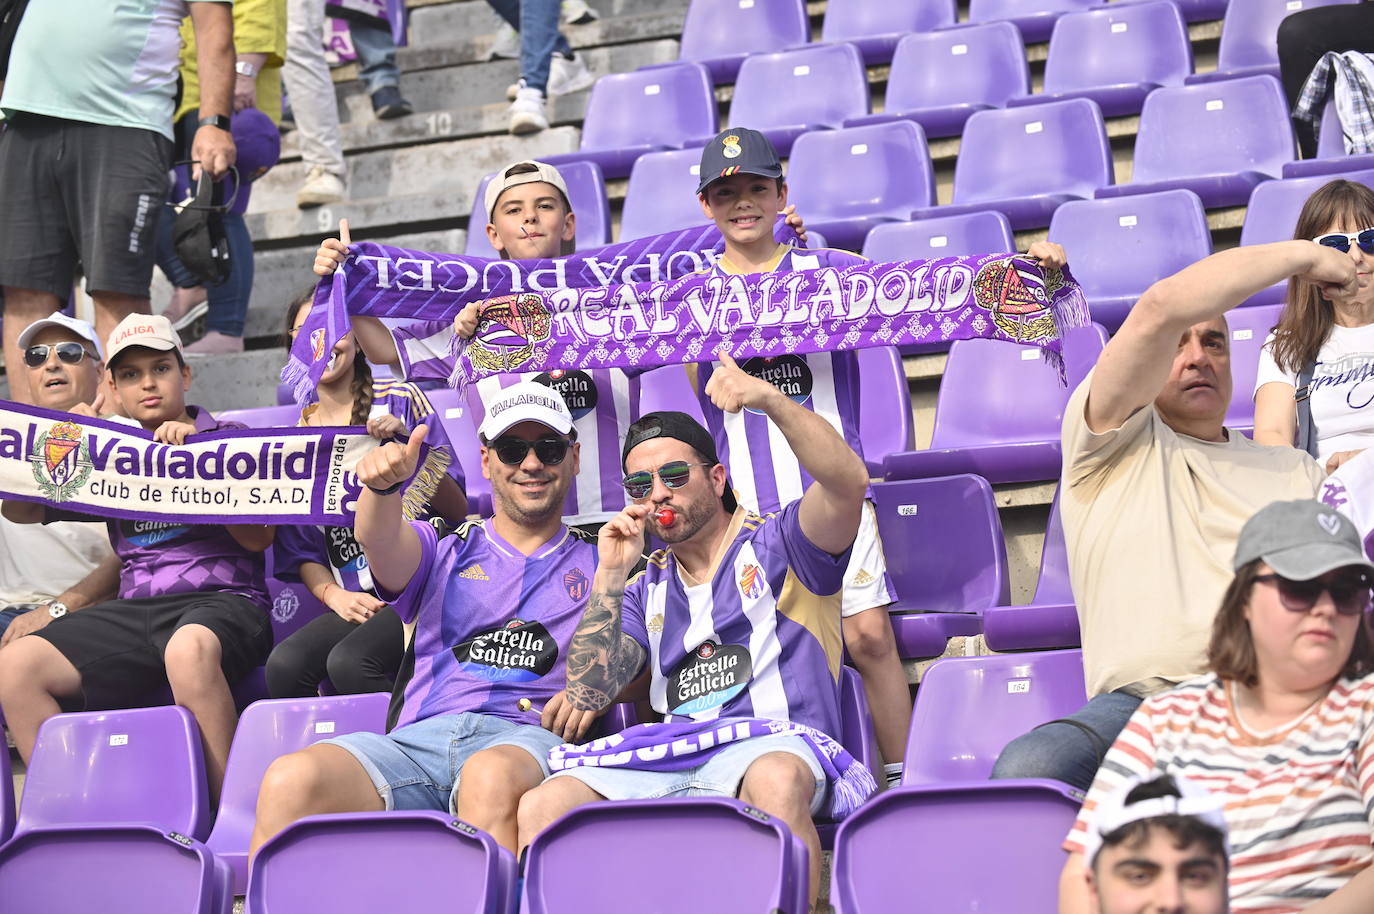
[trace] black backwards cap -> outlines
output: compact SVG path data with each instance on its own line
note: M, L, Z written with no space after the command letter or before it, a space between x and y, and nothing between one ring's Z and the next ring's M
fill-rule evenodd
M696 450L713 465L720 462L713 439L707 429L688 414L677 411L659 411L645 415L633 423L627 431L622 452L622 471L625 471L628 454L633 448L646 441L656 438L670 438L684 442ZM722 499L725 510L732 513L737 509L737 503L728 477Z
M721 132L703 148L699 169L699 185L696 193L702 194L711 183L722 178L738 174L748 174L768 178L781 178L783 174L782 164L772 143L760 132L747 128L730 128Z

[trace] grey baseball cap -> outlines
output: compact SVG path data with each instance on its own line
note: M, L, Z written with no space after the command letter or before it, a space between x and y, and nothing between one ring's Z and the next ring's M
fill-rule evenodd
M1278 574L1291 580L1310 580L1337 568L1356 565L1374 577L1374 565L1367 559L1358 530L1350 520L1329 506L1314 500L1294 500L1271 503L1252 516L1243 527L1239 536L1233 563L1235 570L1260 558Z

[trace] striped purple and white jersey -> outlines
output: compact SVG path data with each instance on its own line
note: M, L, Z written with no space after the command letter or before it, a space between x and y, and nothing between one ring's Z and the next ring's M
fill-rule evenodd
M739 502L749 510L768 515L799 499L813 480L801 466L780 430L763 413L747 409L729 415L715 406L705 392L716 362L696 365L696 388L703 414ZM863 455L858 426L861 406L858 357L851 351L793 354L740 361L742 370L769 381L795 401L825 418L859 456ZM766 272L780 272L831 267L842 268L866 262L866 258L847 252L829 249L803 250L780 244L776 260ZM722 257L708 273L737 274L744 273Z
M621 628L647 650L651 672L650 698L654 708L670 720L754 717L804 724L837 738L840 731L838 682L843 648L840 627L840 594L849 555L832 556L809 542L801 530L797 501L776 514L763 517L738 509L726 534L728 543L709 580L690 580L668 549L651 554L645 571L630 581L624 593Z

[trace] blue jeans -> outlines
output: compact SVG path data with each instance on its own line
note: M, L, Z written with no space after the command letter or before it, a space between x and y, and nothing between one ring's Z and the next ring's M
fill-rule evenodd
M13 604L7 605L0 609L0 636L4 633L12 622L21 615L23 615L37 607L38 604L23 603L21 604Z
M397 49L389 26L378 20L349 19L349 30L360 68L360 73L370 95L385 87L398 87L400 82L400 72L396 62Z
M573 52L568 41L558 30L561 0L487 0L490 6L521 35L521 75L527 87L537 89L546 95L551 56L556 52L564 56L571 56Z
M1085 791L1089 788L1108 750L1140 704L1142 699L1124 693L1111 692L1095 696L1082 708L1067 717L1040 726L1010 742L998 758L991 775L992 779L1029 778L1046 778L1058 780Z

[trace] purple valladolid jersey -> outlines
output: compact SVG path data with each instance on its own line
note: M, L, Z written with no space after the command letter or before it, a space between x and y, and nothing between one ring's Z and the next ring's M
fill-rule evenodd
M265 583L264 553L250 551L241 546L222 525L180 524L173 522L129 520L109 520L107 524L113 549L121 561L120 598L131 599L186 593L214 591L239 594L266 608L270 604ZM205 409L189 405L186 410L193 420L197 433L246 427L236 422L219 422Z
M404 704L396 726L446 713L467 712L490 714L521 724L539 725L539 709L566 685L566 649L579 622L588 597L597 560L596 542L590 536L566 527L532 555L525 556L496 533L491 519L464 524L454 534L439 539L433 527L422 522L411 522L421 539L422 558L407 588L399 596L376 590L413 629L414 669L404 688ZM520 711L519 699L528 698L536 710Z
M840 631L840 593L849 553L834 557L811 544L801 532L797 502L765 518L739 509L726 534L730 541L711 579L697 584L686 581L671 551L661 550L650 556L646 570L627 585L623 602L622 629L648 651L651 674L650 698L655 710L672 720L753 717L804 724L836 738L840 732L838 685L843 646Z
M560 391L573 416L581 451L581 467L564 507L564 523L572 524L602 523L617 514L626 503L620 459L620 446L627 428L638 416L639 380L616 368L517 373L488 377L468 387L466 400L474 428L480 426L485 416L483 398L489 399L500 389L523 380L532 380ZM390 328L404 376L411 380L447 382L454 361L448 351L453 335L450 321L405 323Z
M741 505L760 514L772 513L801 497L812 480L799 463L779 429L762 413L747 409L729 415L715 406L704 392L717 362L696 365L696 387L701 407L722 463L728 468L731 484ZM861 457L863 453L858 428L861 401L858 359L851 351L749 358L739 363L742 369L777 386L794 401L823 416ZM779 244L778 260L768 273L833 267L841 268L868 261L860 255L831 249L801 250ZM709 272L732 274L742 273L722 257Z

